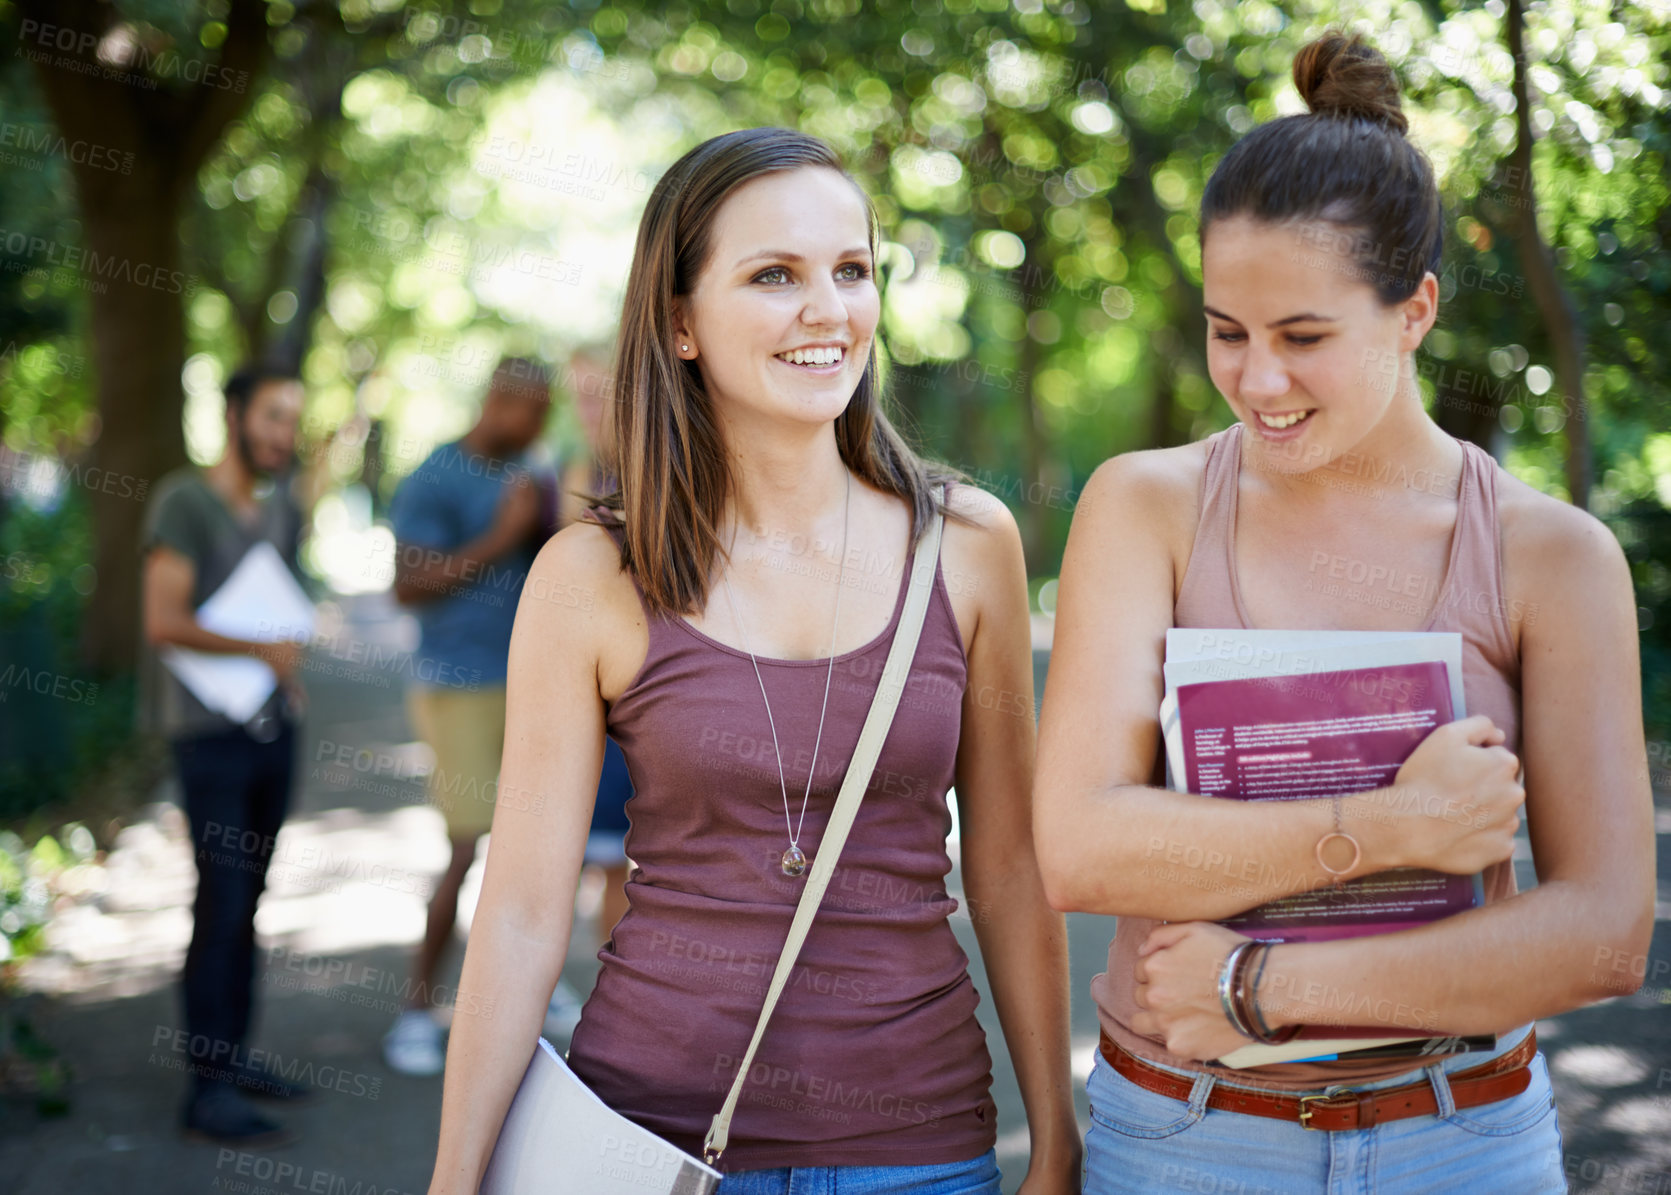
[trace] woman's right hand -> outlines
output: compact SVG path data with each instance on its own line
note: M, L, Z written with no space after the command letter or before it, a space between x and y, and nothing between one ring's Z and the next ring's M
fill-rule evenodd
M1486 715L1477 715L1439 726L1428 735L1402 765L1391 788L1379 790L1370 798L1385 802L1395 866L1425 867L1453 874L1470 874L1511 857L1526 791L1516 780L1520 765L1517 756L1504 747L1505 735ZM1381 815L1372 811L1367 815L1381 821Z

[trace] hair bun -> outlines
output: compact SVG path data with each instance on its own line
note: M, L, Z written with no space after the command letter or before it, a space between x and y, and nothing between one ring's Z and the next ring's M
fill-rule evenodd
M1349 37L1338 31L1330 31L1305 46L1296 56L1293 66L1294 85L1313 114L1360 118L1385 124L1400 133L1407 132L1408 122L1402 111L1397 79L1385 58L1359 35Z

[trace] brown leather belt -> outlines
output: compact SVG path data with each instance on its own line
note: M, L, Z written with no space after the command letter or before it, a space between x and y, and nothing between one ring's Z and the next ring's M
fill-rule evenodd
M1286 1095L1214 1084L1205 1104L1210 1108L1293 1121L1309 1129L1332 1131L1366 1129L1378 1123L1438 1112L1437 1096L1430 1082L1425 1079L1405 1085L1364 1091L1347 1091L1332 1095ZM1531 1082L1530 1065L1537 1051L1534 1029L1513 1049L1478 1066L1446 1075L1456 1108L1476 1107L1521 1094ZM1188 1103L1194 1081L1153 1066L1123 1048L1103 1032L1100 1046L1103 1057L1116 1072L1146 1090Z

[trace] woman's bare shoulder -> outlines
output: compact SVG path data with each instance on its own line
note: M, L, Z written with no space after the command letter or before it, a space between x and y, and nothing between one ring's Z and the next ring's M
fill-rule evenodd
M947 513L955 517L947 520L946 535L966 538L983 546L984 551L999 550L1013 540L1019 543L1019 531L1017 521L1010 507L996 495L979 485L967 481L948 484L945 502Z
M529 576L541 576L551 580L562 578L578 581L599 582L621 572L619 549L608 531L597 523L586 521L575 521L550 538L536 555Z
M1200 493L1208 455L1205 440L1180 446L1127 452L1107 459L1094 471L1079 497L1076 509L1076 523L1083 517L1098 524L1114 521L1141 520L1146 527L1171 537L1176 531L1192 531L1199 518Z
M1615 559L1623 562L1623 553L1615 536L1599 518L1567 501L1551 496L1502 470L1498 474L1497 505L1506 563L1533 565L1591 566Z
M946 520L941 552L941 571L959 619L960 630L973 628L1000 606L1007 605L1025 610L1027 599L1026 569L1020 527L1016 515L1005 501L976 484L962 483L948 487L946 509L953 517ZM966 649L972 641L972 635L964 633Z
M619 547L604 528L592 522L574 522L549 539L537 554L524 584L524 604L531 598L540 604L534 608L549 607L558 621L572 622L577 615L595 616L617 614L638 620L641 610L631 578L621 567ZM572 612L566 619L560 611Z
M1501 537L1505 597L1527 611L1596 609L1607 600L1634 607L1629 567L1620 544L1606 524L1586 510L1544 493L1502 469L1498 474L1497 511ZM1525 629L1534 631L1541 620L1528 616Z
M619 549L608 531L594 523L578 521L563 529L542 547L529 571L519 607L512 651L517 654L519 640L539 658L562 652L595 674L601 695L607 700L617 695L640 669L648 648L648 623L633 580L621 566Z

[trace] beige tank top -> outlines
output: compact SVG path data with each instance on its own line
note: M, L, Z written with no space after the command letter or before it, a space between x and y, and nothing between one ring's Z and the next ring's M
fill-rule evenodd
M1448 563L1426 630L1460 632L1463 639L1463 686L1468 714L1485 713L1505 732L1507 748L1519 753L1519 662L1503 588L1496 501L1499 467L1484 450L1463 440L1463 465L1456 517ZM1251 628L1238 585L1234 546L1243 428L1239 423L1208 438L1199 524L1174 612L1174 625L1181 628ZM1157 921L1136 917L1120 917L1105 972L1091 981L1102 1027L1119 1044L1137 1055L1174 1067L1202 1071L1202 1064L1171 1054L1160 1040L1140 1035L1129 1027L1135 1012L1133 970L1137 950ZM1374 1081L1414 1070L1410 1058L1373 1062L1287 1063L1233 1072L1233 1081L1296 1090ZM1491 904L1516 892L1512 861L1503 861L1484 872L1485 901ZM1399 578L1385 579L1396 596Z

